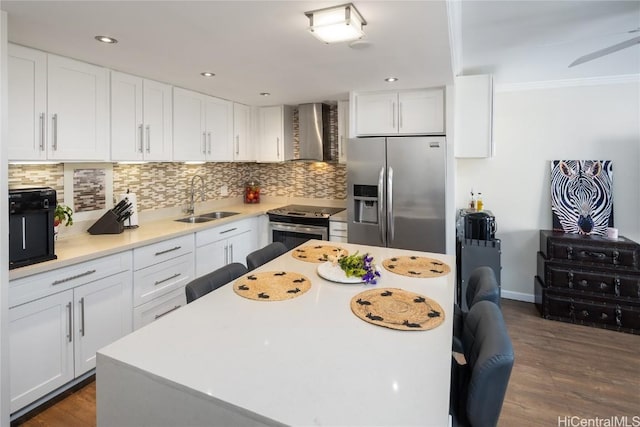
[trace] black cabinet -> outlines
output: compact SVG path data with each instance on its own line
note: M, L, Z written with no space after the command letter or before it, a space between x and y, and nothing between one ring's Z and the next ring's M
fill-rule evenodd
M537 255L537 275L535 279L535 296L537 306L544 318L633 333L640 334L640 245L623 237L613 240L597 236L587 236L542 230L540 234L540 250Z

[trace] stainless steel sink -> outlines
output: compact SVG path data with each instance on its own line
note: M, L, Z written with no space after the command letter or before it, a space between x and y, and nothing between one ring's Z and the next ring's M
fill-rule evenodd
M219 219L228 217L240 214L236 212L220 211L216 211L214 212L207 213L203 214L200 214L199 217L202 217L212 219Z
M200 216L189 216L191 217L181 218L174 221L188 223L201 223L211 221L215 218L211 218Z

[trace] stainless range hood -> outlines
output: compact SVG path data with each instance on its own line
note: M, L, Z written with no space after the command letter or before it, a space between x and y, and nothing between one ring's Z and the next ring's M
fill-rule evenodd
M331 161L330 142L329 109L329 105L321 103L311 103L298 105L299 131L299 139L300 145L299 156L299 160L327 161Z

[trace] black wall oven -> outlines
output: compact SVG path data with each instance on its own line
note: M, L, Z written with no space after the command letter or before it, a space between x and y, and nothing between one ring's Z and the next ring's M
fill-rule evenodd
M272 242L282 242L288 249L292 249L302 244L311 239L324 240L329 240L329 217L334 214L344 209L342 208L331 208L314 206L298 205L289 205L281 208L268 211L269 219L269 237Z
M25 266L57 258L54 252L54 216L56 205L56 190L46 187L37 188L9 189L9 269Z

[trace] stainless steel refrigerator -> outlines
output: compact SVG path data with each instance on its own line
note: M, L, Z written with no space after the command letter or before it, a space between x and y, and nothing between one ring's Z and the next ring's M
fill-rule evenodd
M389 137L357 138L349 140L347 150L348 242L421 251L444 253L446 249L445 230L446 143L444 136L432 137Z

